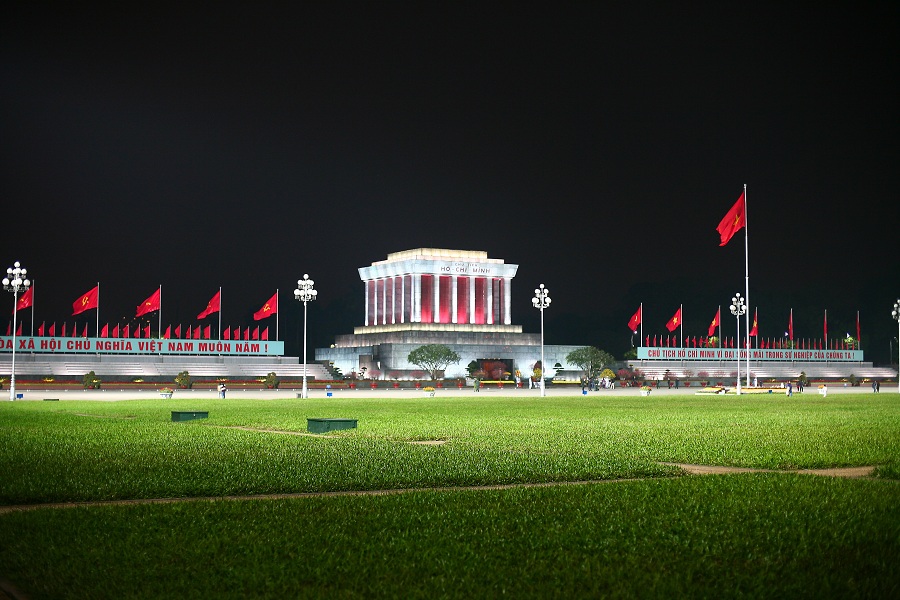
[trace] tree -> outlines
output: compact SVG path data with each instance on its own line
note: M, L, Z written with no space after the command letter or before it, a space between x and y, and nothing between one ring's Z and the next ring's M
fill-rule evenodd
M610 354L594 347L583 347L572 352L567 355L566 360L569 363L575 365L584 371L586 376L590 378L606 367L611 365L615 362L615 358Z
M433 380L438 379L438 373L444 370L448 365L457 363L462 359L457 353L451 350L448 346L440 344L428 344L415 349L408 355L408 362L418 366L429 373Z

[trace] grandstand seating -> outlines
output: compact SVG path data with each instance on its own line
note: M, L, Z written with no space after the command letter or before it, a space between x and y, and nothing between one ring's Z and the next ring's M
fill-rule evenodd
M166 357L162 360L151 356L138 361L134 356L112 356L106 355L85 357L69 355L59 355L48 358L40 355L16 355L16 377L29 378L57 377L62 378L79 378L91 370L99 377L110 380L128 380L134 378L172 378L180 372L186 370L195 378L225 377L238 380L262 377L271 372L282 378L289 377L301 378L305 375L314 379L329 380L331 376L326 368L319 363L301 364L294 358L275 358L232 360L215 357ZM11 356L0 357L0 372L10 372Z

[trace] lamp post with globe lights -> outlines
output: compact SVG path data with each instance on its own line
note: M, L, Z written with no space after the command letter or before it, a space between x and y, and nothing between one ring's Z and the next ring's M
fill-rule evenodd
M535 289L535 295L532 300L533 306L540 311L541 327L541 367L540 390L540 396L545 397L545 374L544 341L544 309L548 308L551 302L549 295L549 290L545 288L544 284L540 284L538 289Z
M741 344L740 337L740 317L746 313L746 307L744 303L744 299L738 292L731 300L730 310L733 315L736 316L737 328L737 339L738 343L737 356L737 394L741 395L740 353L740 348Z
M304 274L302 279L298 280L298 287L294 291L294 296L296 300L303 302L304 309L303 330L303 355L304 367L302 385L301 398L308 398L307 375L307 306L308 302L315 300L317 296L317 290L314 289L314 281L309 278L308 274Z
M898 325L898 340L900 340L900 298L894 303L892 314L892 318L897 321ZM900 376L898 376L898 392L900 392ZM900 358L898 358L898 372L900 372ZM900 342L898 342L898 355L900 355Z
M10 401L16 400L15 383L15 358L16 344L17 314L18 296L20 292L24 293L30 287L31 283L26 277L27 271L17 260L12 267L7 269L6 275L2 281L4 289L13 293L14 297L13 312L12 335L12 357L10 383Z

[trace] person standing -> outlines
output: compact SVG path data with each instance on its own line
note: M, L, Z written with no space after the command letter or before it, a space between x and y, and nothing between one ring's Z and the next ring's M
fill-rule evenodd
M479 392L480 390L480 380L478 377L474 377L476 378L473 378L473 386L474 392Z
M793 389L792 382L788 380L786 391L786 395L790 397L792 396Z

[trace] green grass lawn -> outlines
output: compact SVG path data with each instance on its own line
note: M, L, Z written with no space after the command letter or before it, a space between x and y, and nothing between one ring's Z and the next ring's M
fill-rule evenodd
M884 597L900 593L900 395L837 394L832 397L591 396L587 397L219 400L0 403L0 505L125 499L213 497L280 493L414 489L403 494L320 496L268 500L208 501L59 508L0 513L0 578L12 582L30 598L79 598L406 597L735 597ZM834 480L805 475L768 474L686 477L660 461L784 469L877 465L875 480ZM241 430L235 426L305 433L307 417L358 418L359 428L321 437ZM607 483L488 490L420 491L424 488L600 480ZM171 423L170 410L209 410L210 419ZM444 445L413 445L421 440L444 440Z

